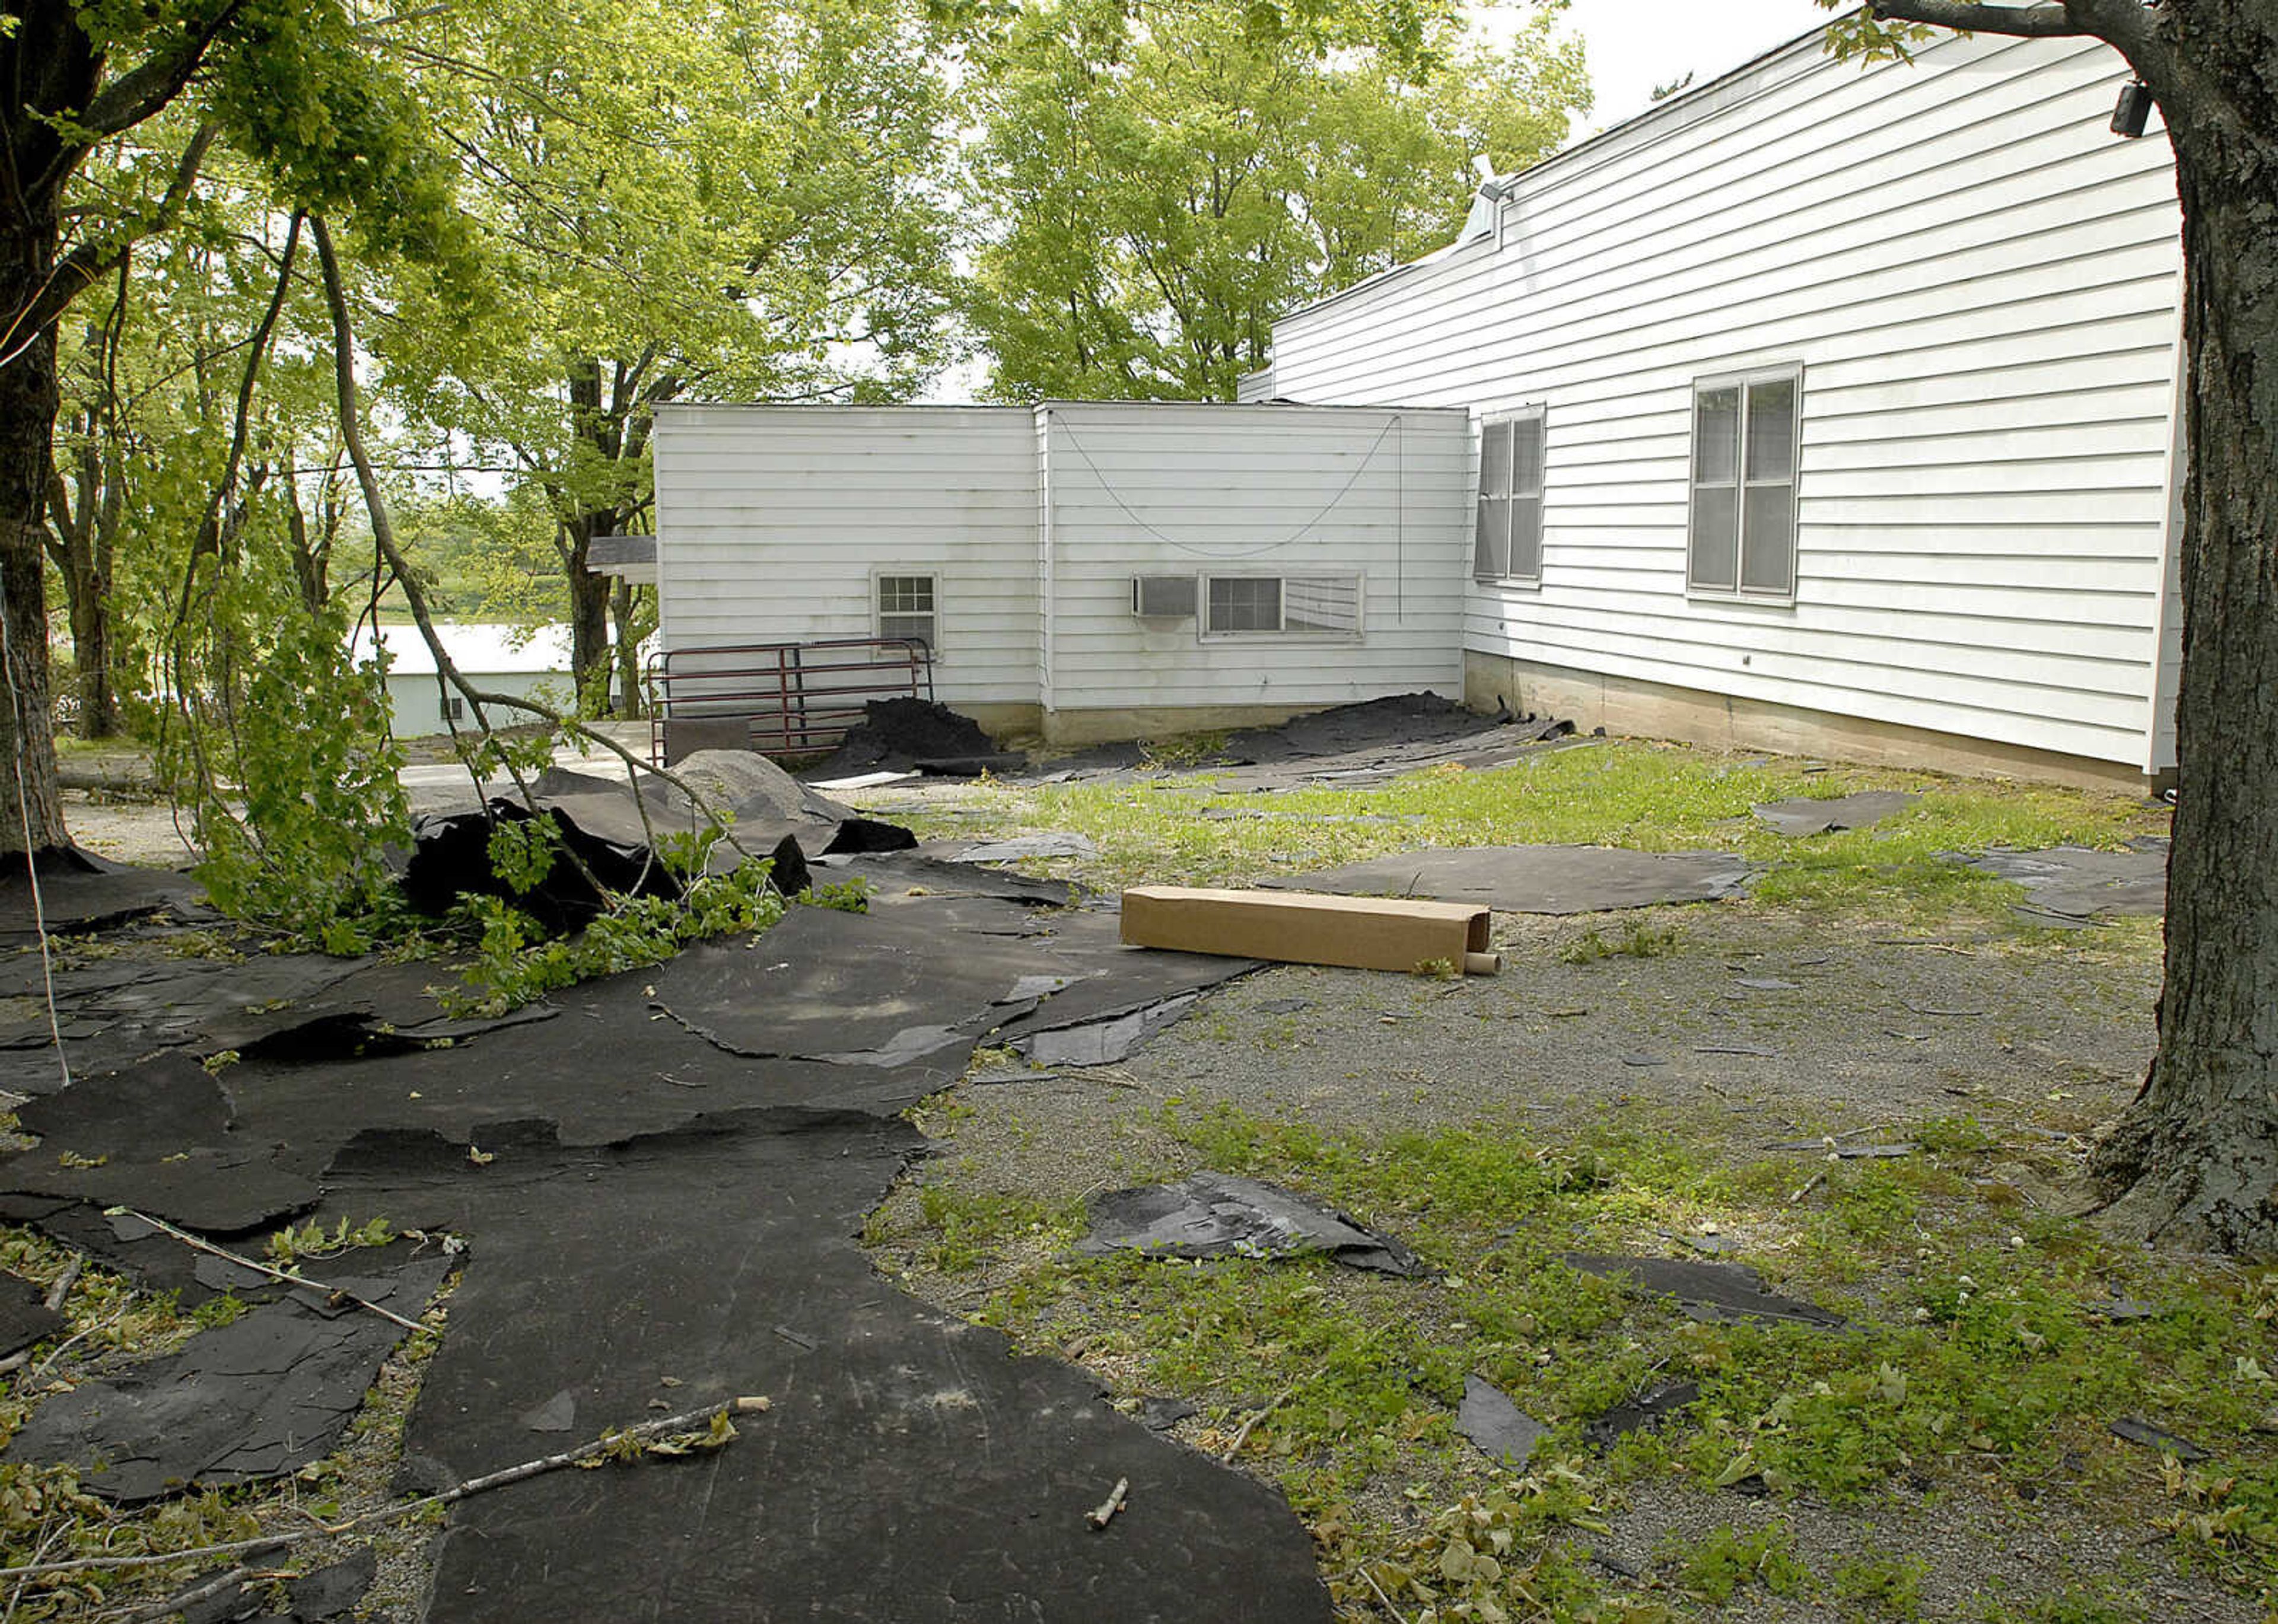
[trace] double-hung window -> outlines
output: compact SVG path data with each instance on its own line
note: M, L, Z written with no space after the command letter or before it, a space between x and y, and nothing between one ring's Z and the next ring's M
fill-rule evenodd
M1687 572L1688 587L1699 594L1793 599L1796 576L1796 492L1800 421L1800 368L1788 368L1699 381L1694 386L1692 472Z
M927 658L933 658L938 651L936 578L929 575L881 575L875 577L876 636L883 639L912 639L922 644Z
M1474 577L1482 581L1539 582L1541 575L1545 416L1540 407L1482 421L1474 562Z

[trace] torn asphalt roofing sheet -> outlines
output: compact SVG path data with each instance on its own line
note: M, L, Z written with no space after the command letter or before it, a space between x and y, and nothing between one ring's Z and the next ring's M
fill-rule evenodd
M59 935L86 934L161 913L213 918L204 903L204 888L187 875L168 871L122 865L72 847L42 852L36 860L41 906L50 933ZM0 942L37 942L30 882L22 873L0 876Z
M1350 895L1406 896L1479 903L1501 911L1565 915L1669 903L1714 901L1743 890L1755 870L1738 854L1713 851L1657 853L1578 844L1426 849L1339 866L1278 877L1260 882L1274 888L1322 891Z
M2123 850L2109 851L2068 846L2031 850L1993 848L1973 858L1955 858L1974 868L2025 886L2029 903L2018 911L2029 917L2040 914L2079 922L2101 915L2152 917L2165 912L2168 842L2154 837L2139 837Z
M1778 833L1794 837L1807 837L1826 832L1868 827L1919 803L1920 795L1903 791L1870 790L1830 798L1796 797L1752 807L1756 819Z
M1331 1613L1306 1536L1277 1493L1112 1412L1093 1379L1069 1365L1012 1355L1002 1337L933 1311L882 1282L853 1240L868 1208L924 1140L904 1123L779 1114L718 1119L592 1151L502 1143L497 1162L469 1178L463 1147L422 1136L374 1135L349 1147L330 1176L342 1214L385 1206L406 1222L473 1234L477 1256L452 1304L452 1330L431 1363L407 1445L438 1483L501 1468L555 1446L530 1426L568 1392L581 1431L611 1418L640 1418L660 1396L682 1407L753 1392L772 1399L768 1412L740 1419L735 1445L703 1457L608 1472L554 1474L456 1506L441 1549L428 1620L441 1624L554 1619L1197 1620L1326 1620ZM1120 1477L1129 1479L1131 1513L1094 1536L1082 1518Z
M858 1617L916 1621L1016 1617L1326 1621L1332 1613L1305 1533L1278 1493L1116 1414L1082 1370L1012 1354L1002 1338L936 1313L880 1280L853 1237L922 1138L894 1114L948 1080L986 1027L1070 998L1076 1018L1188 994L1245 965L1121 949L1110 915L1047 914L999 895L1003 875L962 896L928 899L916 883L868 917L802 907L768 935L695 956L676 995L733 1032L772 1046L887 1048L907 1030L962 1026L956 1042L911 1064L855 1064L735 1055L651 1007L674 988L669 965L580 985L555 995L556 1016L409 1053L283 1045L208 1074L185 1052L34 1105L53 1139L0 1171L0 1208L197 1300L237 1273L98 1207L117 1200L200 1228L236 1227L286 1194L316 1216L463 1233L471 1261L412 1422L409 1446L437 1483L530 1458L560 1441L529 1426L567 1409L579 1430L646 1418L651 1401L768 1394L733 1447L699 1459L538 1478L453 1509L429 1620ZM173 1364L144 1367L105 1398L102 1423L170 1414L150 1392L203 1394L195 1425L159 1425L164 1446L128 1440L65 1404L46 1422L62 1457L103 1452L128 1492L175 1475L278 1470L321 1450L330 1380L360 1398L370 1370L342 1366L289 1300L240 1321L248 1352L199 1337ZM796 998L750 996L794 950L809 962ZM1130 1512L1097 1534L1082 1519L1120 1477L1130 1480ZM74 1137L110 1155L98 1168L61 1167L57 1143ZM1051 934L1018 936L1007 923L1032 919ZM191 1351L217 1374L187 1381Z
M297 1293L195 1336L178 1352L50 1397L37 1407L7 1445L10 1459L48 1464L78 1463L83 1487L113 1500L138 1503L194 1486L215 1486L287 1473L325 1455L359 1408L385 1358L406 1333L401 1327L360 1308L313 1308ZM399 1242L393 1260L368 1253L355 1259L356 1275L327 1275L325 1282L413 1318L422 1311L447 1271L448 1262L438 1250L411 1256L411 1243ZM393 1262L387 1273L364 1273Z

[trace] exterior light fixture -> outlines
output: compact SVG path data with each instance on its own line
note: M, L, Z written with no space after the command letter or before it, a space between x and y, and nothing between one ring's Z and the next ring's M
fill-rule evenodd
M2110 125L2113 133L2131 139L2143 137L2152 100L2147 87L2138 80L2124 85L2120 91Z

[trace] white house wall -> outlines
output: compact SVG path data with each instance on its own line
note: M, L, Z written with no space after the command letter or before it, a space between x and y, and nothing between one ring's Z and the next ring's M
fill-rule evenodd
M1470 424L1464 412L1217 405L1053 403L1039 408L1051 589L1050 704L1058 712L1231 706L1319 706L1426 688L1461 692L1463 614L1472 522ZM1361 576L1363 629L1358 640L1266 635L1205 640L1194 620L1143 621L1131 613L1135 575Z
M655 443L661 628L670 650L875 636L876 575L932 575L936 579L938 642L935 696L945 704L1037 704L1040 667L1036 454L1032 414L1020 408L706 407L662 408Z
M1477 652L2142 766L2156 746L2166 522L2181 259L2171 156L2165 139L2119 140L2105 128L2124 69L2092 42L1945 39L1902 65L1829 62L1815 38L1517 179L1492 235L1295 313L1276 325L1272 386L1295 400L1547 408L1544 559L1540 588L1476 587L1469 592L1464 644ZM1685 574L1693 380L1788 362L1802 366L1797 591L1792 606L1687 598Z

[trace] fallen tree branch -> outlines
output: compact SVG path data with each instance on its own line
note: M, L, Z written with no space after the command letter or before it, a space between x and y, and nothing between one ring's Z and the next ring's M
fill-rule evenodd
M293 1271L277 1269L223 1247L141 1211L124 1206L106 1209L106 1216L126 1216L142 1222L197 1250L285 1283L311 1289L349 1302L415 1332L427 1328L418 1323L345 1290L305 1277Z
M339 1522L248 1539L162 1552L118 1557L95 1557L0 1567L0 1580L69 1573L126 1571L212 1558L245 1556L276 1551L316 1539L340 1536L365 1528L401 1520L515 1483L601 1456L614 1445L646 1441L709 1426L719 1416L761 1413L771 1407L768 1398L746 1396L719 1401L697 1409L603 1434L570 1450L515 1465L468 1480L450 1490L358 1514Z
M547 705L524 696L476 687L457 667L435 629L422 584L400 550L393 528L389 507L362 438L357 386L354 370L354 334L336 255L323 216L310 216L334 339L336 390L342 440L357 477L377 550L395 576L416 624L437 664L438 688L455 689L472 705L484 738L494 736L486 708L493 706L526 713L618 757L626 767L629 787L647 841L650 863L656 861L656 835L647 804L639 793L638 774L645 771L681 792L734 851L749 860L758 856L737 840L730 821L678 774L638 757L614 739ZM502 752L501 759L525 805L534 813L539 811L535 797L516 763ZM558 848L605 901L612 896L566 842ZM454 746L482 797L482 777L455 726L450 730Z
M1105 1500L1099 1506L1086 1513L1086 1521L1094 1531L1103 1530L1126 1503L1129 1488L1128 1477L1119 1478Z

